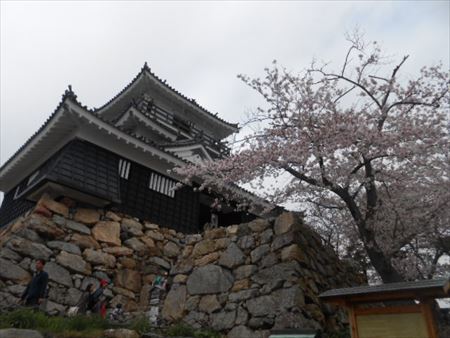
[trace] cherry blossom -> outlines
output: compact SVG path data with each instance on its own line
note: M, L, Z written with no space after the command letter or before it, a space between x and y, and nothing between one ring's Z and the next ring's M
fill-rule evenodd
M185 177L185 183L196 181L201 183L200 189L211 189L222 192L224 198L255 207L259 200L244 199L234 185L251 184L260 196L275 204L290 202L304 207L307 215L322 235L324 241L334 245L341 254L353 255L376 271L384 283L419 278L430 278L441 273L450 250L449 212L450 208L449 153L449 75L442 65L423 67L412 80L401 76L402 67L408 60L408 55L394 64L383 55L377 42L367 44L356 34L349 38L350 46L340 69L332 71L328 65L315 63L299 74L293 74L274 62L262 78L239 77L261 95L266 103L252 114L247 123L260 126L254 133L244 135L229 157L199 165L189 165L175 170Z

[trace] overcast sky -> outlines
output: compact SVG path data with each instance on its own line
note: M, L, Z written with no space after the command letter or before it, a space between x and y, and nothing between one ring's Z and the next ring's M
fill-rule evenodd
M358 26L365 32L367 39L379 41L390 54L399 57L410 54L406 70L412 73L422 65L436 63L441 59L449 70L449 1L345 2L199 2L63 1L1 1L1 60L0 163L4 163L39 127L54 110L68 84L72 85L81 102L90 107L98 107L107 101L131 81L146 61L155 73L183 93L230 122L242 122L244 113L257 106L260 101L257 95L235 76L241 73L253 76L263 75L263 70L274 59L291 70L300 70L307 66L313 57L340 64L347 48L344 33Z

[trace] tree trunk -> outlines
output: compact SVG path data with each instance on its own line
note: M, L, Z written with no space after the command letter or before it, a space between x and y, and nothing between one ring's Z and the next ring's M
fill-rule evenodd
M381 250L376 242L374 234L368 229L367 222L363 217L359 208L355 202L348 193L349 192L342 189L335 189L334 192L344 200L357 226L360 238L364 245L364 247L372 265L380 276L383 282L384 283L401 282L405 280L396 270L392 265L389 258ZM375 216L372 212L371 217Z
M369 247L365 242L364 246L372 264L384 283L401 282L405 280L395 269L392 265L388 258L377 248Z

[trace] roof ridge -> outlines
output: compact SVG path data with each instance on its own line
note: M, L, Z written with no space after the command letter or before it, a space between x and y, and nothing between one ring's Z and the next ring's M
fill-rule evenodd
M65 90L61 97L61 99L57 106L40 127L13 153L4 164L0 166L0 172L24 149L49 123L54 117L61 107L65 104L66 100L71 100L79 105L81 105L77 100L77 95L73 91L71 85L68 85L68 89Z
M99 108L91 109L96 113L108 105L116 99L133 85L133 84L139 77L147 72L147 73L161 84L171 91L178 95L182 98L211 116L212 117L225 124L235 128L239 128L237 123L231 123L226 121L218 116L218 112L214 114L202 106L194 99L188 97L170 85L164 80L151 71L151 69L146 62L145 62L139 73L116 95L100 107Z

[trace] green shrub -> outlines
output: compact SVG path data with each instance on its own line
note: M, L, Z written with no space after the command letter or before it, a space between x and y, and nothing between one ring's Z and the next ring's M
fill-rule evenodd
M78 315L70 318L64 318L65 325L65 329L68 330L81 331L85 330L102 329L107 329L109 326L108 322L104 319L97 315L90 316L82 315Z
M195 329L188 325L184 323L179 323L171 326L164 332L168 336L181 336L185 337L204 338L219 338L222 336L218 333L210 329Z
M75 331L102 330L110 327L107 321L98 316L85 316L81 315L70 318L58 317L49 317L43 312L30 309L18 309L11 312L7 312L0 314L0 328L9 328L34 329L47 332L59 333L66 331Z
M218 332L208 329L202 329L200 330L196 330L194 333L194 337L197 338L221 338L221 336Z
M132 320L126 327L129 329L134 330L140 333L141 334L146 332L150 332L153 328L149 321L149 319L144 316L140 316L142 317L137 317Z
M178 323L169 327L165 332L167 336L176 336L193 337L194 335L195 330L193 328L186 324L182 323Z
M0 328L11 328L30 329L38 327L45 326L47 321L47 317L44 313L30 309L19 309L14 311L2 313L0 316Z

